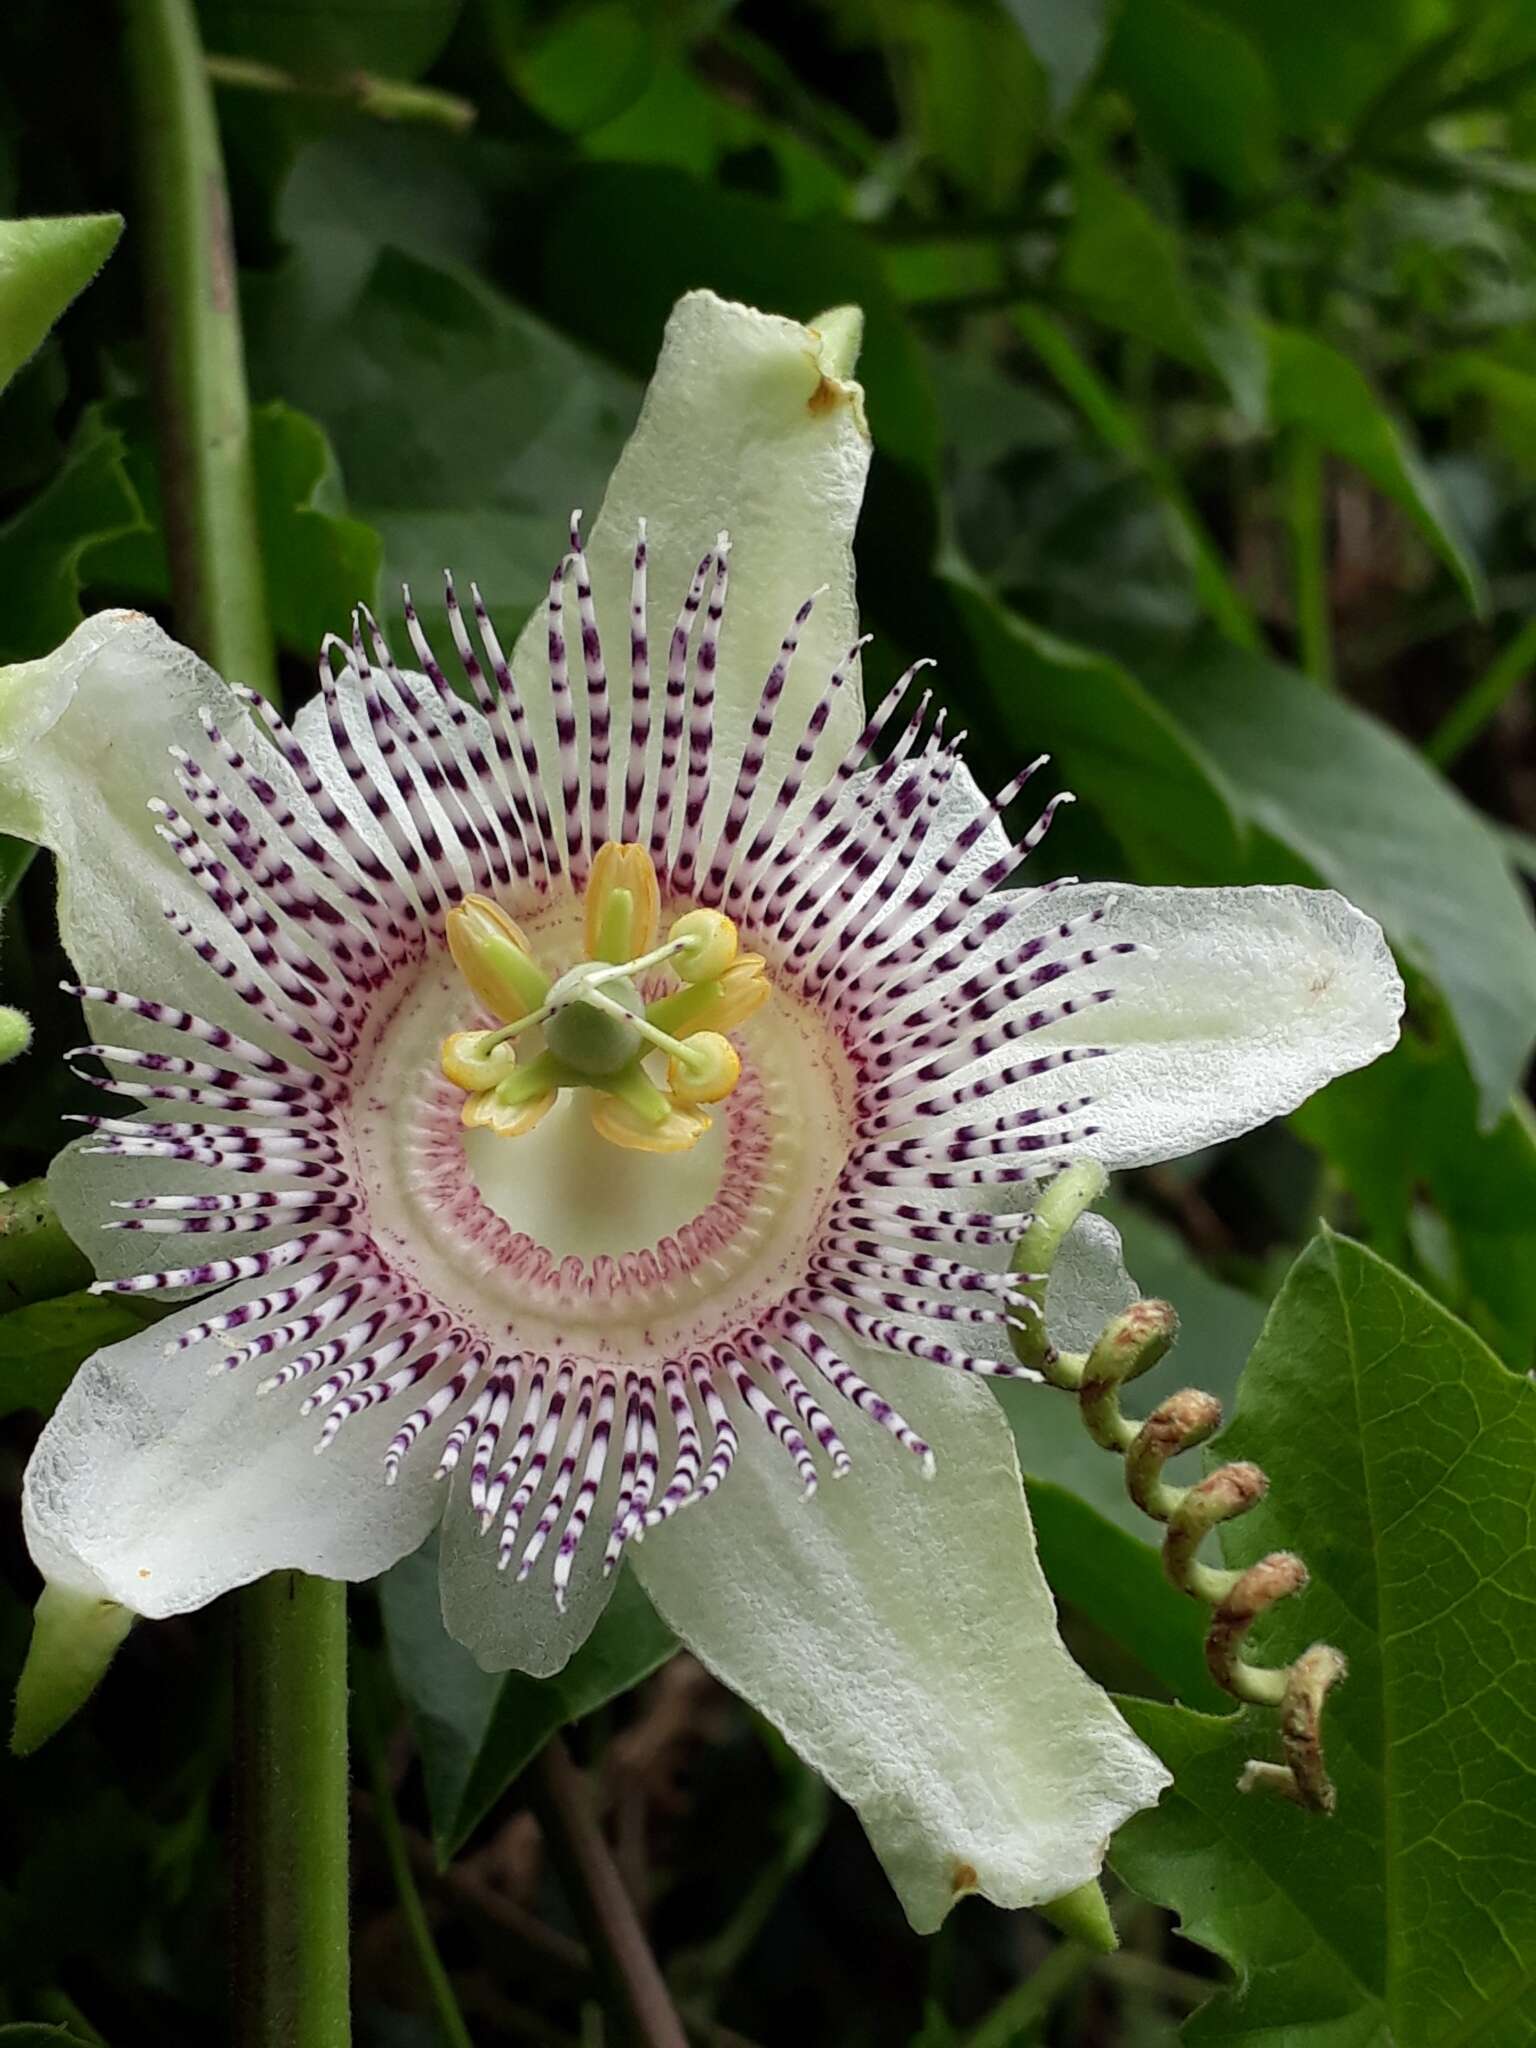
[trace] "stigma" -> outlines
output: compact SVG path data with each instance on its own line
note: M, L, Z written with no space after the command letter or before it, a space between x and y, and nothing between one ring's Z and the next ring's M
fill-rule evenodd
M707 1108L731 1095L741 1075L741 1058L729 1035L767 1000L770 991L761 956L741 953L736 925L719 909L687 908L673 918L662 940L660 888L650 853L640 844L609 842L594 858L583 896L582 959L554 976L541 964L521 927L493 899L472 893L446 914L448 949L469 991L497 1027L453 1032L440 1046L440 1071L464 1096L461 1123L511 1139L535 1129L566 1089L588 1090L592 1126L602 1138L619 1147L660 1154L689 1151L712 1125ZM664 980L671 984L647 998L643 990Z

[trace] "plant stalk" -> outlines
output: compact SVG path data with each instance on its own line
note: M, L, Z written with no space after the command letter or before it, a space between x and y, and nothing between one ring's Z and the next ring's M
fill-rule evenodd
M530 1770L533 1807L616 2012L624 2014L638 2048L687 2048L687 2037L589 1799L587 1787L562 1737L557 1734L547 1743Z
M124 0L125 49L140 179L139 218L173 606L180 634L220 672L277 698L276 663L262 567L255 468L226 183L212 97L191 0ZM236 1608L235 2038L243 2048L346 2048L350 2040L346 1615L344 1586L285 1571L242 1591Z
M346 1589L298 1572L280 1572L254 1584L239 1595L235 1645L236 1779L236 1913L234 2038L241 2048L345 2048L350 2040Z
M223 674L276 698L276 667L261 562L255 469L227 191L216 119L191 0L124 0L125 40L136 143L140 236L167 547L179 634Z

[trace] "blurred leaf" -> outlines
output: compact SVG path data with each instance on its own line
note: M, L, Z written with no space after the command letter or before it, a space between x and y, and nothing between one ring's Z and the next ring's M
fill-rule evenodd
M326 632L344 630L350 604L362 600L375 603L383 547L378 534L364 522L348 517L335 457L323 432L314 422L284 403L274 402L256 408L252 418L262 551L274 629L282 646L302 655L315 655Z
M1278 109L1264 64L1248 37L1211 10L1186 0L1134 0L1121 11L1110 45L1105 78L1129 95L1147 138L1180 164L1202 171L1238 195L1249 195L1274 178L1278 167Z
M277 392L322 424L337 454L355 515L383 537L386 624L399 634L399 583L410 580L424 602L434 601L445 566L477 578L488 604L506 622L521 619L545 587L572 505L595 506L636 412L639 391L462 269L377 245L392 223L387 212L375 217L370 154L350 165L355 178L325 187L335 152L317 152L302 161L284 196L283 221L295 252L284 270L249 293L252 378L257 389Z
M1482 610L1486 595L1481 568L1472 557L1447 502L1401 424L1382 405L1355 364L1316 336L1292 327L1269 327L1270 409L1275 426L1295 428L1335 454L1355 464L1385 494L1404 508L1429 544L1456 577L1474 609Z
M105 424L99 408L92 408L84 417L61 467L46 486L0 529L0 587L6 594L0 617L0 662L38 658L62 642L81 618L80 596L85 558L101 544L145 530L144 511L125 464L125 436Z
M902 317L871 244L840 222L790 222L773 205L665 170L598 165L576 173L565 184L543 248L543 298L584 342L613 356L638 376L650 372L667 315L681 293L705 281L719 293L793 318L810 319L830 305L855 302L865 310L865 330L857 374L867 390L872 431L880 455L931 479L938 465L937 417L921 351ZM605 279L601 295L589 289L593 274Z
M1528 1107L1518 1097L1488 1131L1477 1129L1478 1099L1464 1056L1449 1033L1429 1039L1411 1030L1387 1058L1331 1084L1293 1116L1295 1128L1323 1151L1357 1203L1374 1247L1398 1265L1414 1267L1416 1234L1430 1203L1448 1241L1438 1262L1417 1275L1514 1367L1524 1369L1536 1355L1536 1265L1528 1251L1536 1236L1536 1136Z
M1488 351L1460 350L1431 359L1423 368L1416 383L1419 403L1439 411L1460 397L1480 399L1486 405L1491 436L1501 450L1529 472L1536 473L1536 375Z
M435 1539L396 1566L378 1582L392 1672L415 1731L434 1836L441 1859L446 1863L552 1734L640 1682L670 1656L677 1645L628 1571L622 1572L609 1603L589 1637L561 1673L540 1681L519 1672L485 1673L467 1650L447 1635L441 1619Z
M1244 646L1259 646L1259 633L1245 600L1236 587L1179 474L1134 413L1091 364L1063 326L1036 306L1024 305L1013 308L1012 321L1106 447L1141 475L1156 495L1163 524L1211 621L1229 638ZM1106 567L1094 549L1083 561L1089 580L1102 584ZM1095 608L1104 604L1100 593Z
M340 73L366 71L408 80L418 77L430 66L449 38L461 10L462 0L391 0L384 6L360 6L353 0L249 0L198 0L202 38L209 52L253 58L297 74L322 79Z
M487 16L495 48L511 83L545 121L575 135L597 128L626 110L644 93L670 40L664 8L655 8L650 17L620 0L593 0L560 8L552 17L526 0L488 0Z
M1119 331L1136 336L1180 360L1216 374L1249 424L1262 424L1266 413L1268 371L1264 336L1255 317L1235 301L1197 283L1189 273L1178 236L1123 184L1098 166L1083 163L1074 176L1076 208L1062 255L1061 285L1089 314Z
M1261 53L1274 83L1285 126L1295 133L1334 135L1354 120L1425 34L1425 21L1438 28L1442 19L1419 0L1351 0L1343 7L1334 0L1207 0L1207 4L1236 26Z
M1301 1551L1313 1576L1307 1594L1279 1604L1255 1631L1263 1661L1287 1659L1321 1636L1346 1652L1351 1675L1327 1706L1323 1734L1340 1808L1328 1821L1235 1786L1246 1758L1274 1754L1274 1715L1256 1709L1222 1720L1130 1699L1123 1711L1177 1773L1174 1791L1117 1835L1112 1860L1135 1887L1180 1912L1184 1932L1232 1961L1240 1982L1200 2011L1185 2033L1191 2045L1266 2039L1293 2048L1460 2048L1475 2041L1511 2048L1536 2039L1536 1760L1529 1707L1536 1683L1536 1556L1530 1504L1536 1461L1536 1385L1505 1370L1471 1332L1365 1248L1325 1233L1292 1268L1245 1377L1237 1418L1209 1455L1255 1459L1272 1480L1266 1500L1223 1531L1229 1561L1242 1567L1278 1546Z
M1002 210L1014 196L1045 128L1047 87L1041 66L1000 9L965 4L965 0L906 0L886 15L897 76L904 76L915 111L923 151L983 208Z
M1241 864L1239 829L1223 777L1197 739L1190 740L1134 676L1112 659L1047 635L1009 611L963 573L955 570L942 580L958 625L968 641L978 679L1008 729L1030 748L1049 748L1056 776L1094 808L1140 872L1213 880Z
M41 343L70 302L86 287L109 257L124 227L118 213L74 217L0 221L0 387L5 386Z
M848 203L844 178L792 126L768 118L740 94L716 89L681 59L668 58L654 66L638 99L582 137L583 154L591 160L672 166L708 182L748 163L760 164L779 211L795 219L841 212ZM810 119L805 96L797 84L791 111ZM839 123L830 139L840 143L847 130ZM731 44L733 54L744 45L739 36ZM818 101L814 114L824 113Z
M1058 117L1066 112L1097 66L1106 44L1117 0L1003 0L1004 7L1016 22L1047 77L1052 110Z
M1485 1127L1503 1115L1536 1035L1536 924L1491 832L1454 789L1430 769L1406 742L1367 714L1280 665L1212 639L1178 668L1150 676L1159 699L1219 771L1243 813L1384 925L1394 943L1431 975L1448 1001L1475 1077Z
M306 660L314 660L326 631L346 633L352 605L376 599L381 551L380 538L369 526L347 515L339 473L328 440L315 422L284 403L274 402L253 409L252 431L263 564L273 628L283 649ZM93 542L87 566L91 582L109 584L144 600L169 601L169 576L164 543L164 519L150 413L147 402L131 398L110 404L102 414L126 450L126 468L145 510L146 520L120 540Z
M0 1314L0 1418L22 1409L47 1417L82 1362L96 1350L142 1331L146 1318L121 1302L81 1291Z

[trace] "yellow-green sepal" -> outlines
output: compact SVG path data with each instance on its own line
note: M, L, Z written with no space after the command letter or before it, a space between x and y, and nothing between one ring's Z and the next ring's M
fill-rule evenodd
M1119 1943L1102 1886L1098 1880L1089 1881L1054 1900L1038 1905L1035 1910L1067 1937L1100 1954L1110 1954L1118 1949Z
M136 1617L130 1609L116 1602L57 1583L47 1583L35 1607L32 1638L17 1690L11 1747L18 1757L32 1753L63 1726L88 1701Z

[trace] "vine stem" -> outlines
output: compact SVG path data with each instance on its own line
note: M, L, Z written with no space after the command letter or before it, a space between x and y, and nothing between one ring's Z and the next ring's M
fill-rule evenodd
M687 2048L687 2038L622 1878L593 1811L585 1783L561 1735L549 1740L530 1770L532 1805L614 2004L626 2014L639 2048Z
M277 698L276 663L261 560L256 474L226 185L216 117L191 0L124 0L124 44L139 181L138 213L173 607L180 634L220 672ZM344 1586L286 1571L242 1591L236 1605L235 2038L245 2048L346 2048L349 2041L347 1643Z

